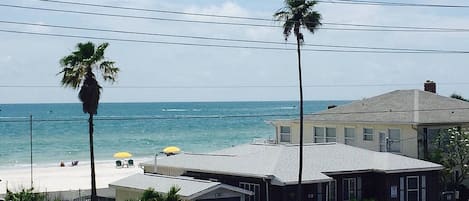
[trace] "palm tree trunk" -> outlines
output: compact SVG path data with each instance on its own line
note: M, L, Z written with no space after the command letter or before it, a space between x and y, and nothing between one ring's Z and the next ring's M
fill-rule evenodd
M299 165L298 186L298 201L302 201L302 179L303 159L303 97L302 76L301 62L300 43L300 39L297 35L297 45L298 65L299 84L300 102L300 136L299 157Z
M93 123L93 115L91 112L89 115L89 133L90 147L90 151L91 169L91 201L97 201L96 185L95 174L94 152L93 139L94 126Z

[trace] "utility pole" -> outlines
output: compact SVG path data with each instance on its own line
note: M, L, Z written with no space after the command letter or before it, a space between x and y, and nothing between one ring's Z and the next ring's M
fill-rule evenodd
M32 140L33 128L32 115L30 115L30 172L31 186L31 190L33 187L33 149Z

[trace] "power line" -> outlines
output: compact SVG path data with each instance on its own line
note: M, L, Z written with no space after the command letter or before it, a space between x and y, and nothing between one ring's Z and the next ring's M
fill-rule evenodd
M195 23L225 25L247 26L256 27L265 27L278 28L283 26L277 25L258 24L246 23L225 22L213 21L190 20L167 18L140 16L131 15L113 14L82 11L58 9L44 8L23 6L6 4L0 4L0 6L4 7L8 7L24 9L29 9L36 10L57 12L78 14L91 15L113 17L127 18L166 21L176 22ZM469 32L469 29L461 29L439 28L431 27L433 28L422 28L424 27L414 28L409 27L407 28L401 27L401 28L389 26L383 26L384 29L355 28L344 28L322 27L317 28L320 29L326 30L345 31L356 31L379 32L442 32L446 33L451 32ZM368 26L366 25L350 25L348 26L364 27ZM338 25L347 25L344 23L332 23ZM379 28L377 24L374 28ZM373 27L370 24L368 27Z
M168 120L191 119L213 119L236 118L248 118L271 117L292 116L296 116L296 114L257 114L253 115L249 114L242 114L240 115L204 115L196 116L198 115L184 116L150 116L128 117L123 116L119 117L100 117L96 116L94 120L97 121L121 121L142 120ZM44 119L36 118L32 121L37 122L86 122L88 119L80 119L76 118L72 119ZM23 122L30 122L30 120L25 118L19 117L12 117L11 121L5 118L0 119L0 122L8 123Z
M273 21L272 19L260 18L251 17L235 16L221 15L209 14L197 13L185 12L175 11L156 9L139 8L135 7L131 7L115 6L111 5L95 4L88 3L74 2L67 1L49 0L37 0L40 1L54 3L85 6L97 7L106 8L119 9L137 11L144 11L149 12L164 13L171 14L190 15L194 16L213 17L219 18L236 19L251 20L268 21Z
M376 25L364 24L344 23L335 23L329 22L331 23L322 23L325 24L343 26L366 27L377 28L402 29L404 30L408 29L412 30L414 29L418 30L433 31L431 30L438 32L468 32L469 30L469 29L459 28L436 27L426 27L410 26L406 26L386 25Z
M144 11L160 13L166 13L184 15L198 16L211 17L231 19L254 20L261 21L274 22L278 22L277 20L265 18L251 17L240 16L226 15L220 15L210 14L196 13L175 11L167 10L155 9L151 9L131 7L116 6L108 5L97 4L85 3L74 2L53 0L39 0L39 1L62 4L77 5L95 7L107 8L128 10L139 11ZM404 26L379 25L362 24L346 23L322 22L322 24L327 25L351 26L358 27L386 28L409 29L432 30L438 31L457 32L465 32L469 31L469 29L453 28L431 27Z
M298 114L251 114L229 115L223 115L215 114L213 115L190 115L180 116L150 116L128 117L123 116L119 117L96 117L96 121L117 121L140 120L167 120L190 119L211 119L234 118L250 118L267 117L294 116L298 116ZM351 112L324 113L315 113L303 115L306 116L313 116L333 114L335 115L338 114L344 115L351 114L366 114L389 113L417 112L443 111L469 110L469 107L462 107L458 108L435 108L429 109L407 110L381 110L373 111ZM82 121L84 122L88 119L43 119L37 118L33 121L42 122L69 122ZM12 121L5 118L0 119L0 122L29 122L30 120L25 117L12 117Z
M129 31L119 30L103 29L97 28L79 27L73 26L55 25L36 23L22 22L8 21L0 20L0 23L12 24L21 25L36 26L57 28L79 30L94 31L105 32L118 33L140 35L157 36L170 37L181 38L198 39L205 40L224 41L235 42L258 43L264 44L287 45L296 45L296 43L267 41L255 40L238 39L220 38L211 37L195 36L182 35L168 34L157 33L141 32ZM415 51L430 52L451 51L453 50L422 49L404 48L373 47L363 46L330 45L309 44L303 44L303 46L325 47L340 48L360 49L377 50L405 51Z
M363 5L369 5L375 6L377 5L382 6L386 6L407 7L424 7L443 8L469 8L469 5L459 5L439 4L427 4L413 3L393 2L378 1L360 0L329 0L331 1L323 0L319 0L318 2L324 3L335 4L342 4Z
M231 25L248 26L259 27L279 27L281 26L275 25L255 24L247 23L243 23L221 22L210 21L190 20L179 19L163 18L156 17L138 16L132 15L114 14L102 13L82 11L67 10L61 9L44 8L24 6L5 4L0 4L0 6L5 7L24 9L36 10L47 11L67 13L81 14L88 15L92 15L112 17L130 18L137 19L146 19L150 20L169 21L177 22L200 23L208 24Z
M110 86L105 86L106 88L115 89L177 89L215 89L238 88L294 88L299 87L296 85L241 85L207 86L208 85L202 86L184 85L174 86L118 86L112 85ZM421 83L395 83L389 84L383 83L381 84L377 83L372 84L312 84L305 84L304 87L313 88L327 88L348 87L384 87L407 86L412 86L421 85ZM38 84L24 85L20 85L0 84L0 88L59 88L62 86L56 85L42 85ZM440 85L469 85L469 82L452 82L450 83L437 83Z
M248 46L230 45L208 44L193 43L173 42L146 40L128 39L120 38L98 37L91 36L73 35L61 34L43 33L11 30L1 29L0 28L0 32L12 33L34 35L45 36L86 39L103 40L125 42L131 42L151 44L179 45L184 46L212 47L221 48L249 49L266 50L295 51L297 50L293 48L262 47L260 46ZM346 53L362 53L385 54L468 54L469 51L417 51L419 50L411 51L387 51L365 50L351 50L329 49L311 49L303 48L302 51L311 52L323 52Z

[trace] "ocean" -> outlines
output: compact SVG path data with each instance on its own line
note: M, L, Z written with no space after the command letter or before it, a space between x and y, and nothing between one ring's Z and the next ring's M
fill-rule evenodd
M197 102L157 103L101 103L94 124L94 138L95 160L111 160L114 153L120 151L127 151L133 154L133 158L150 158L167 146L177 146L186 152L207 152L245 143L251 142L255 138L261 138L265 139L274 138L275 130L273 126L268 123L269 120L298 118L299 110L297 101L273 101L271 102ZM32 130L32 148L34 165L57 164L61 161L69 161L76 160L89 161L88 115L82 112L81 104L68 104L0 104L0 168L30 166L30 135ZM304 110L306 114L326 109L330 105L341 105L349 101L305 101Z

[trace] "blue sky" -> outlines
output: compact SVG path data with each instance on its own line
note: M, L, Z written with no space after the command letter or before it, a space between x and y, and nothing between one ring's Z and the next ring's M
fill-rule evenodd
M104 83L102 102L223 101L298 100L296 51L216 48L123 42L100 40L90 40L95 43L110 42L106 57L117 62L121 70L117 82L112 85ZM469 98L469 54L375 54L319 52L303 52L304 93L307 100L348 100L364 98L399 89L422 89L425 80L435 80L439 94L447 96L454 92ZM0 32L0 103L41 103L78 102L77 91L59 86L60 77L56 75L60 70L59 59L70 53L78 42L86 42L90 39L83 39L29 35ZM283 42L282 29L273 27L253 27L175 22L83 15L13 8L0 6L0 21L9 21L108 29L167 34ZM316 10L322 14L324 22L403 26L464 28L469 29L469 8L439 8L372 6L318 3ZM338 31L322 29L313 34L305 33L305 43L310 44L405 48L456 50L469 50L469 32L447 33ZM208 14L270 18L277 9L282 7L283 1L202 0L194 1L183 0L173 1L147 0L108 0L98 1L72 0L78 2ZM191 20L218 21L279 25L273 22L215 19L206 17L119 10L81 6L74 6L34 0L3 0L2 4L92 12ZM72 30L44 27L0 23L0 29L30 32L173 42L254 46L263 46L258 44L232 43L174 38ZM416 3L437 4L462 4L466 2L456 1L411 1ZM285 44L275 47L286 48L295 48Z

